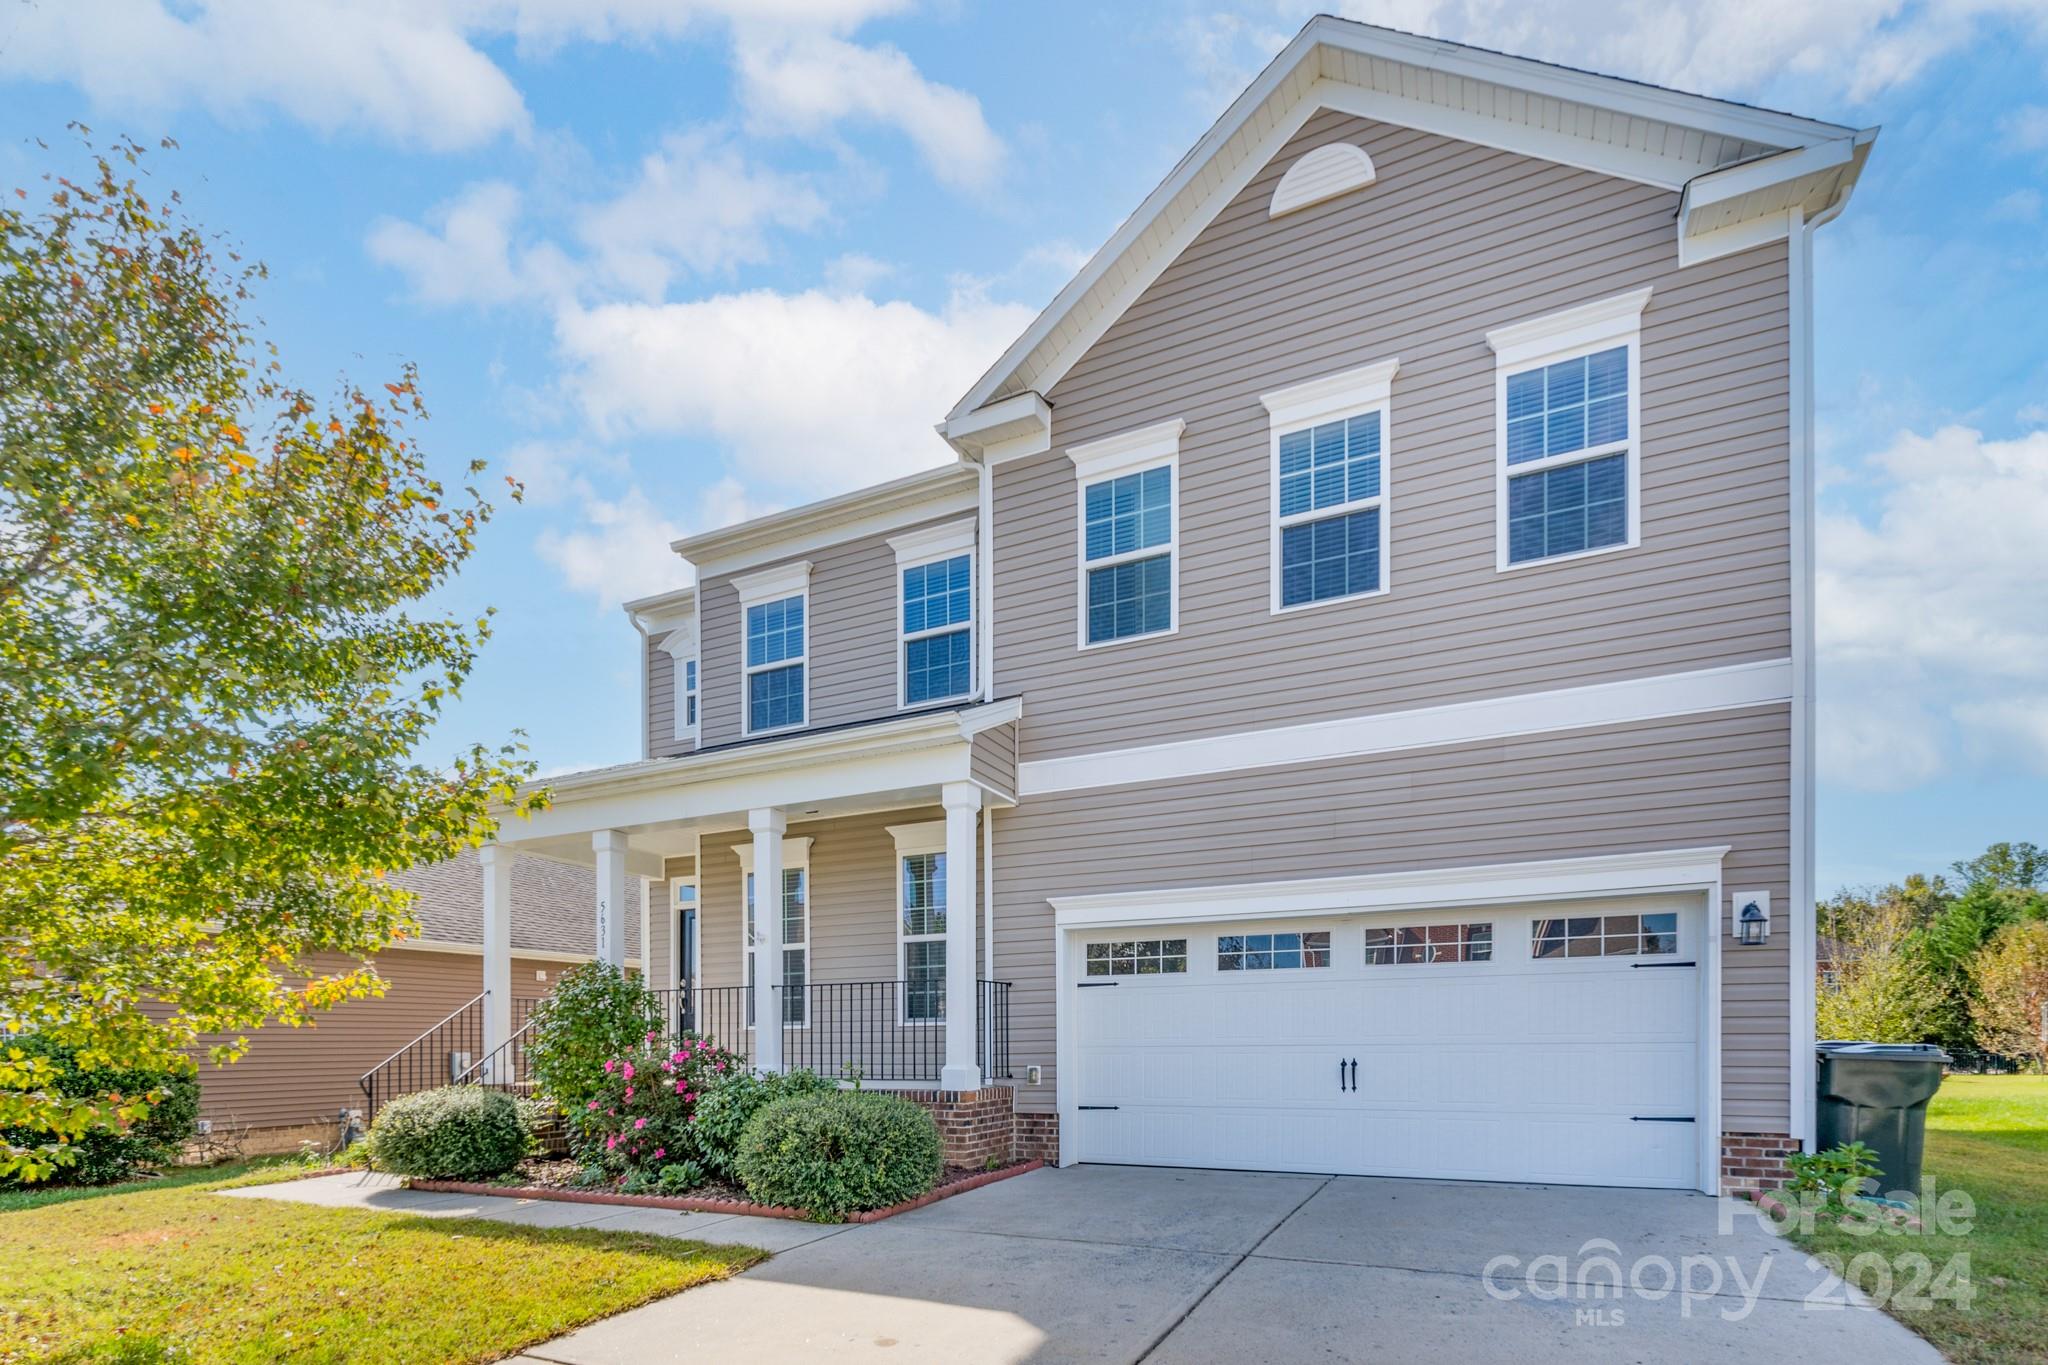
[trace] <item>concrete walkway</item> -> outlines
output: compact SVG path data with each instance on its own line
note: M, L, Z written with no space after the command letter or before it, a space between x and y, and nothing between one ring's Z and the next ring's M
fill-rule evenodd
M651 1232L763 1247L777 1254L758 1269L593 1324L528 1352L521 1360L557 1365L804 1359L980 1362L1511 1361L1521 1365L1574 1361L1856 1362L1860 1365L1934 1365L1941 1357L1907 1329L1843 1291L1742 1207L1727 1219L1721 1201L1683 1193L1108 1167L1037 1171L881 1223L841 1228L750 1218L400 1191L385 1177L339 1176L228 1192L237 1197L292 1198L449 1217ZM1598 1293L1616 1275L1624 1283L1641 1288Z

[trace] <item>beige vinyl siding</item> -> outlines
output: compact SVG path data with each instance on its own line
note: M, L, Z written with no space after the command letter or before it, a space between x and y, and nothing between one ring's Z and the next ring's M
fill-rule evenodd
M1310 123L1075 366L1052 393L1054 451L996 470L998 667L1004 689L1029 698L1020 744L1026 759L1789 655L1788 292L1782 243L1680 271L1671 228L1675 194L1327 110ZM1652 284L1642 335L1642 546L1570 563L1496 572L1494 362L1485 330ZM1269 423L1259 393L1395 356L1388 444L1390 594L1275 616L1270 611ZM1077 650L1076 480L1063 448L1176 417L1187 423L1180 447L1179 631L1092 651ZM1379 169L1373 187L1273 221L1265 209L1278 176L1305 150L1340 137L1366 147Z
M995 821L996 955L1003 977L1012 981L1013 1065L1046 1067L1047 1085L1019 1088L1020 1108L1054 1108L1054 933L1050 897L1348 875L1728 844L1724 885L1788 895L1789 709L1781 706L1134 786L1033 797ZM1784 1131L1788 1120L1787 945L1781 934L1763 948L1724 950L1724 1128L1738 1131Z
M972 742L970 753L970 773L973 778L994 792L1013 799L1016 795L1017 725L1013 723L991 728L976 736Z
M666 757L690 752L695 746L690 740L676 738L675 659L657 643L651 640L646 645L647 706L646 733L649 754L655 757ZM700 689L703 673L700 667Z
M252 1032L249 1052L234 1063L219 1067L204 1059L205 1048L225 1040L225 1035L205 1036L198 1051L203 1116L222 1126L265 1128L331 1123L340 1110L364 1107L359 1078L482 992L483 965L481 955L417 950L394 950L375 960L388 989L383 997L348 1001L314 1016L314 1022L298 1029L275 1025ZM527 1003L545 996L570 964L514 956L511 972L515 1022L524 1020ZM321 954L311 962L316 971L330 973L352 969L353 960Z
M899 711L899 579L889 537L961 518L956 511L814 551L805 556L812 564L807 622L809 726L819 727L892 715ZM717 576L701 584L700 738L706 747L742 739L744 622L731 576ZM745 571L752 574L775 566L764 565Z

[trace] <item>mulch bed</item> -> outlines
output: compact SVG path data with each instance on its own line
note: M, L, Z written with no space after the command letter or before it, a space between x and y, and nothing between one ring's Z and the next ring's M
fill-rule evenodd
M596 1188L572 1184L580 1168L572 1161L537 1160L524 1163L515 1174L520 1183L509 1184L417 1179L406 1181L409 1188L425 1191L535 1199L804 1220L810 1217L804 1210L754 1203L738 1188L714 1181L684 1196L625 1194L613 1188ZM932 1190L917 1198L884 1208L851 1214L837 1222L872 1223L927 1205L944 1198L1040 1168L1044 1162L1035 1159L991 1170L947 1167Z

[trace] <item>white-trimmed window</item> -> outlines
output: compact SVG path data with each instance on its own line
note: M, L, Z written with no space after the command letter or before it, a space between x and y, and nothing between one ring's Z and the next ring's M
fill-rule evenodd
M678 712L689 734L693 735L697 732L699 695L698 682L698 660L693 657L682 661L681 699Z
M1506 570L1633 547L1640 543L1640 318L1652 291L1647 288L1486 333L1496 357L1497 569Z
M698 733L698 649L694 619L672 630L660 640L658 647L670 657L672 678L672 737L677 740L694 739Z
M1083 648L1177 630L1178 526L1178 442L1185 423L1175 419L1139 430L1068 448L1078 479L1079 644Z
M971 696L974 687L973 622L975 522L966 520L890 538L897 557L899 645L898 649L899 705L913 708Z
M1276 612L1386 592L1388 584L1390 384L1399 364L1397 358L1296 385L1260 397L1269 414L1271 449L1271 609Z
M947 905L945 826L943 820L889 828L896 845L898 894L897 951L901 998L900 1017L905 1024L943 1023L946 1017Z
M808 561L799 561L733 580L740 593L743 634L742 706L744 735L750 735L800 728L808 716Z
M783 881L781 900L783 943L780 979L783 1021L786 1025L803 1026L807 1023L810 885L808 878L810 837L785 838L782 843ZM749 1028L755 1024L754 998L762 994L761 965L758 960L756 877L752 843L736 846L743 873L744 921L742 939L743 964L748 992L747 1021Z

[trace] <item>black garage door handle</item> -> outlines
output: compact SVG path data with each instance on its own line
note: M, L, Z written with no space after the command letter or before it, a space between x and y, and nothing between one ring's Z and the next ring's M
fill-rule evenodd
M1631 1121L1638 1122L1681 1123L1692 1123L1697 1120L1692 1116L1632 1116Z

